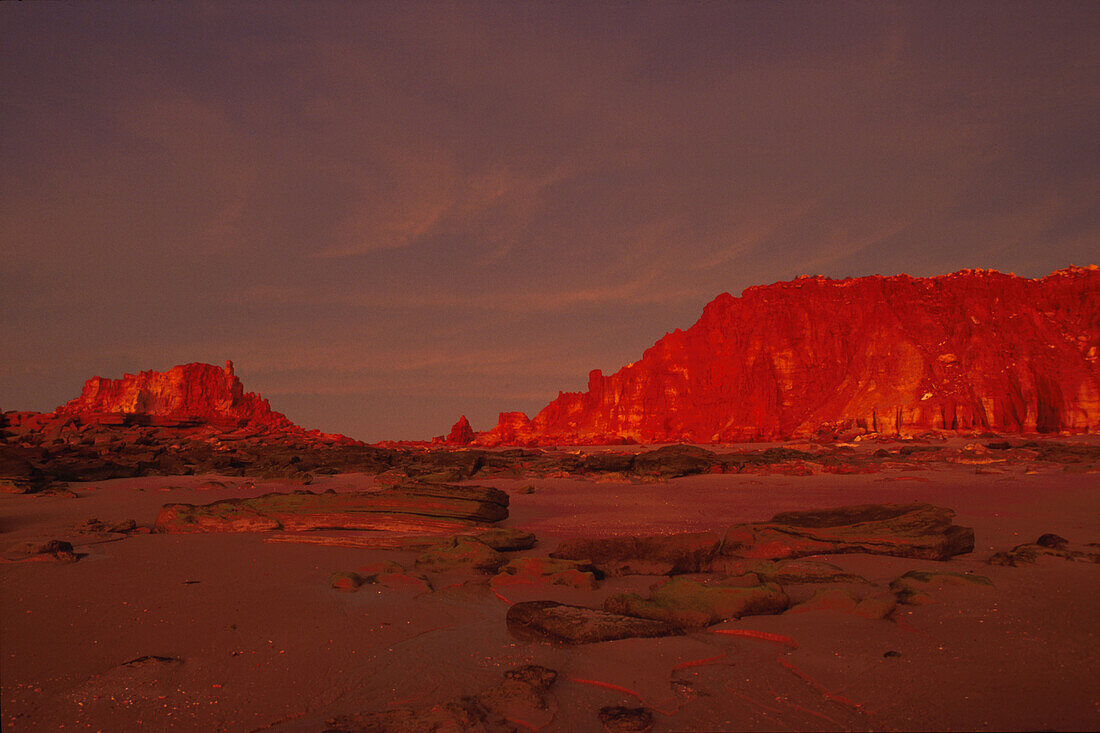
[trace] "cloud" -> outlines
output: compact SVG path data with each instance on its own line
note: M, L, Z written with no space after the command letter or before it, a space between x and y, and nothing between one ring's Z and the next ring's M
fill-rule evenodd
M555 313L599 306L635 306L698 299L698 290L685 287L670 287L663 281L661 269L650 268L628 281L582 287L522 291L513 289L495 292L410 291L396 292L336 292L309 288L251 287L233 296L234 302L265 306L274 306L312 303L371 310L410 309L492 311L517 314L532 313Z

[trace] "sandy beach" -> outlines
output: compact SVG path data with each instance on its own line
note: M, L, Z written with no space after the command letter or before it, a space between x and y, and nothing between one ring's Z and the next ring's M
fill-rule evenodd
M821 557L882 587L911 569L976 574L993 584L937 587L925 605L902 605L881 621L834 610L743 617L678 636L564 646L518 638L504 622L510 603L545 599L597 608L613 592L644 592L659 576L607 577L593 590L543 584L490 585L488 575L428 573L433 590L365 585L350 593L332 589L329 575L388 560L412 569L417 552L272 541L277 534L112 534L81 529L90 519L150 526L165 502L197 503L302 488L289 482L205 476L148 477L69 485L70 494L0 496L1 535L7 549L32 541L67 538L83 556L78 562L10 561L1 566L3 723L6 729L87 729L324 730L343 716L400 709L421 710L490 689L512 668L534 663L558 672L547 707L510 723L516 730L599 731L606 727L597 714L609 705L650 710L653 730L1089 730L1098 727L1096 618L1100 618L1100 567L1051 557L1020 568L988 565L988 556L1052 532L1081 545L1100 539L1100 496L1095 473L1070 473L1058 467L935 464L924 470L852 475L703 475L648 482L531 478L472 481L502 489L511 497L510 517L500 525L535 532L538 545L510 556L543 557L565 538L720 530L734 523L763 520L780 511L853 504L927 502L956 510L955 523L975 528L975 550L945 562L856 554ZM373 487L372 475L319 476L310 490L352 491ZM811 584L786 587L793 605L814 595ZM348 533L305 533L338 538Z

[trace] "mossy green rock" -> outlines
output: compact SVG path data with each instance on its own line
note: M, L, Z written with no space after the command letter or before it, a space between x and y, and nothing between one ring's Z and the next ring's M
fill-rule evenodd
M449 539L427 550L416 559L416 569L429 572L469 572L491 574L496 573L507 560L502 554L481 542L467 537L458 536Z
M648 599L632 594L618 594L605 601L605 609L613 613L668 622L681 628L697 628L744 616L780 613L788 607L789 599L778 585L767 583L752 587L739 587L716 584L709 585L689 578L678 577L654 586Z

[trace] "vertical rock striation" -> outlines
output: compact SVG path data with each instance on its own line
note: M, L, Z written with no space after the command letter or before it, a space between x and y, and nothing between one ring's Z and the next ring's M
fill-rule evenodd
M874 276L840 280L812 277L746 289L739 298L725 292L710 303L694 326L667 334L634 363L609 376L593 370L585 393L562 393L531 420L521 413L502 413L498 426L474 436L474 444L581 444L623 442L730 442L799 438L854 429L889 434L931 430L989 430L1018 433L1100 432L1100 268L1067 268L1037 280L981 270L966 270L940 277Z

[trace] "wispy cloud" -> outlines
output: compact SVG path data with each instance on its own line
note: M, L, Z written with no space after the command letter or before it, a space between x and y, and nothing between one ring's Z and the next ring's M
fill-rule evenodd
M536 290L508 290L491 292L403 291L339 292L320 288L261 286L248 288L229 297L237 303L267 306L305 304L320 304L370 309L461 309L475 311L489 310L515 314L536 313L553 313L595 306L630 306L699 300L700 294L697 288L671 285L663 278L663 271L652 268L633 278L622 282L582 287Z

